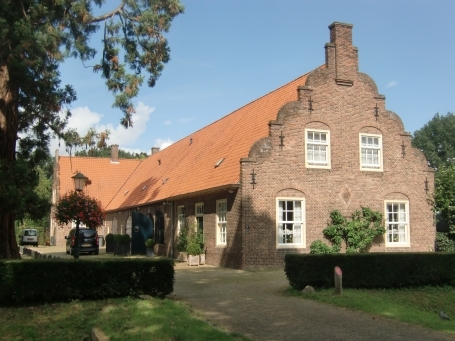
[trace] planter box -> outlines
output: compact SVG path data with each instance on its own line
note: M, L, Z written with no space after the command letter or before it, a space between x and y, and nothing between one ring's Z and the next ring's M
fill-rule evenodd
M114 253L114 241L107 241L105 242L106 248L106 253Z
M131 244L129 243L127 244L115 244L114 247L114 256L127 256L131 255Z
M146 253L148 258L149 257L153 258L155 256L154 252L154 248L146 248Z
M192 265L198 266L199 264L199 255L188 255L188 261L187 259L188 265L189 266L194 266Z
M201 265L205 265L205 254L200 254L199 257L199 264Z
M179 252L177 260L180 262L187 262L188 260L188 256L187 252Z

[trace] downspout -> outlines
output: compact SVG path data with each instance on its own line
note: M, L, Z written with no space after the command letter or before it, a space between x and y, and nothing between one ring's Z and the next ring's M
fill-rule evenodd
M175 258L174 257L174 222L173 207L173 203L171 200L170 205L170 217L171 235L171 259Z

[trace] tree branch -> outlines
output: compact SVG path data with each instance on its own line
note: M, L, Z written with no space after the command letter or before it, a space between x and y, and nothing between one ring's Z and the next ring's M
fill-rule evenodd
M122 12L125 5L125 3L123 0L120 5L115 9L112 11L102 15L95 17L91 18L88 22L89 23L95 23L100 22L109 18L117 14L119 14Z

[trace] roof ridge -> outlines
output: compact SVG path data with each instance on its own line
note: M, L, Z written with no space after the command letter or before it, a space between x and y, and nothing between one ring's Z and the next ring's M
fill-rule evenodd
M173 144L175 144L193 135L222 120L229 116L234 114L240 110L252 104L273 93L278 91L283 88L287 86L291 83L294 82L300 78L304 77L308 75L315 70L321 68L325 66L325 64L322 65L308 72L301 75L273 90L268 92L265 94L249 102L229 113L210 123L191 133L174 142ZM164 148L165 149L168 147Z

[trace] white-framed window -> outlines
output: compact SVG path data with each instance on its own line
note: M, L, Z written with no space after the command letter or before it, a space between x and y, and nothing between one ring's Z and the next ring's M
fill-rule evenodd
M177 207L177 225L178 223L177 230L177 236L180 232L180 231L186 227L186 211L185 206L182 205Z
M361 170L376 171L382 171L382 135L363 134L359 134L360 148L360 166Z
M391 247L397 246L397 247L410 245L409 226L409 201L385 201L386 239L386 246Z
M301 198L276 198L277 216L276 220L277 224L277 248L286 248L305 247L305 200Z
M330 168L330 131L326 130L317 130L305 129L306 141L305 145L306 161L306 166L309 168Z
M227 199L221 199L223 200L217 200L216 203L217 227L217 245L226 245L227 243Z
M196 219L197 231L202 234L202 237L204 235L203 226L204 207L204 204L202 203L196 203L195 206L195 215Z

